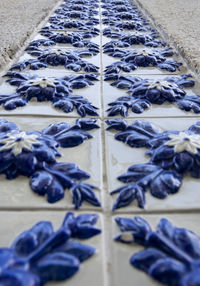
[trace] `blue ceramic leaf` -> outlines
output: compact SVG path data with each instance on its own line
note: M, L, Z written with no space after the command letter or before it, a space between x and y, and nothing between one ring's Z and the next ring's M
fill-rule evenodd
M125 243L137 243L143 245L145 249L132 255L130 262L132 266L147 273L148 275L164 285L181 286L188 286L190 285L199 286L199 274L197 269L199 269L199 249L200 237L191 231L186 229L173 226L167 219L161 219L155 232L151 230L150 226L148 227L148 231L140 232L140 223L135 227L135 219L120 218L117 216L116 221L122 233L115 238L117 241ZM136 240L135 234L140 234L139 240ZM141 218L140 219L143 225L145 225L145 221ZM132 236L132 242L130 240Z
M19 286L36 286L43 285L51 281L64 281L75 275L79 269L82 262L90 258L95 252L95 248L80 243L73 239L74 235L69 227L76 226L78 234L78 229L82 227L84 231L75 237L82 239L89 238L100 233L101 229L95 229L95 225L98 218L98 215L86 214L77 217L72 213L68 213L61 227L58 231L54 231L51 223L40 221L29 230L25 231L17 237L10 248L4 248L0 249L0 264L1 268L0 279L0 284L10 286L14 285ZM91 223L91 229L86 227ZM79 226L82 222L83 226ZM84 222L86 225L84 229ZM91 230L93 226L93 231Z

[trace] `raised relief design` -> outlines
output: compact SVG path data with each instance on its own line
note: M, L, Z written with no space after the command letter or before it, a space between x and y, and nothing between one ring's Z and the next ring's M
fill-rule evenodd
M99 127L98 126L95 119L77 119L75 125L71 126L66 123L52 124L41 131L21 131L16 124L4 120L0 120L0 174L5 174L7 179L12 180L21 175L30 178L30 186L33 192L41 196L45 196L49 203L54 203L64 198L66 188L70 190L72 195L74 207L79 208L84 200L95 206L100 206L100 203L96 196L94 190L98 188L96 186L81 182L91 177L88 173L80 169L76 164L63 162L57 162L56 158L61 156L61 155L57 148L68 148L77 146L81 144L86 140L92 138L92 135L86 132Z
M184 88L193 87L195 83L194 81L187 79L192 75L187 74L175 77L167 77L162 80L156 79L153 80L148 78L143 79L143 78L131 76L116 76L116 80L111 83L112 86L115 86L120 89L128 89L128 96L123 96L119 98L115 101L108 104L111 106L108 110L108 116L112 116L119 115L126 117L130 108L132 112L139 114L150 108L152 104L161 105L165 103L172 104L176 104L178 108L187 112L192 111L195 113L200 113L200 96L196 95L188 95L184 89Z
M155 231L153 231L147 221L140 217L135 217L134 219L118 217L115 220L122 233L115 238L116 241L128 244L138 244L144 247L145 249L132 255L130 262L132 266L146 273L154 279L165 285L176 286L198 286L200 282L199 270L200 252L200 237L188 229L175 227L171 222L166 219L161 219Z
M132 165L128 168L127 172L116 178L125 185L113 191L112 194L120 193L113 207L113 210L127 206L136 200L140 208L144 208L145 204L145 193L150 190L151 195L159 199L164 199L169 195L177 193L181 186L183 178L187 174L194 178L200 178L200 121L190 127L186 130L181 132L177 131L163 131L152 124L148 122L144 122L137 120L130 125L122 119L112 119L106 121L108 125L108 130L116 130L119 132L115 135L115 139L123 142L132 148L136 147L137 148L143 147L148 148L146 155L150 158L148 163Z
M62 78L49 78L34 76L27 74L22 74L15 72L8 72L6 76L11 77L7 81L12 85L16 86L16 93L8 95L0 95L0 104L7 110L12 110L25 105L33 98L36 98L38 102L51 101L54 107L63 111L66 113L72 112L76 108L79 115L83 117L87 115L94 116L98 115L95 107L85 98L81 96L72 94L73 89L79 89L87 87L94 84L92 82L97 80L97 76L93 74L73 75L67 75Z
M131 34L125 33L124 34L117 32L113 32L111 28L106 28L108 29L104 29L103 35L107 36L106 37L118 39L118 40L111 41L103 45L104 53L109 53L113 52L118 48L125 48L130 47L136 45L142 45L152 47L165 46L164 42L156 38L160 37L159 36L156 32L150 33L145 33L137 31L133 33L133 31Z
M158 67L158 68L166 70L170 72L174 72L178 69L179 69L182 64L172 59L166 59L166 57L170 57L173 56L173 51L169 48L157 50L158 49L149 49L145 48L147 49L137 49L129 50L117 49L116 48L114 52L109 53L109 56L120 58L121 58L121 60L110 65L106 67L105 71L106 77L108 74L108 78L111 74L111 80L113 75L117 74L118 75L121 71L126 72L130 72L135 70L139 67Z
M86 240L101 233L101 229L94 227L98 219L98 215L94 214L82 214L75 217L74 213L67 213L61 226L57 231L54 231L51 221L40 221L31 228L21 233L13 242L10 248L0 248L0 266L1 270L0 275L0 281L1 285L14 286L35 286L44 285L49 282L58 282L67 280L78 272L81 264L82 263L93 256L96 250L95 248L88 245L83 244L76 240Z
M89 63L81 58L84 57L89 57L93 55L94 54L87 49L85 50L78 49L80 50L73 50L62 48L57 48L59 47L54 48L42 49L35 47L37 48L31 48L32 51L27 52L32 56L36 56L36 59L31 58L24 61L18 63L12 66L11 70L18 70L22 71L26 69L28 67L32 70L37 70L41 68L46 68L50 66L53 67L61 66L66 68L75 72L79 72L83 70L86 72L98 72L99 68L93 64Z

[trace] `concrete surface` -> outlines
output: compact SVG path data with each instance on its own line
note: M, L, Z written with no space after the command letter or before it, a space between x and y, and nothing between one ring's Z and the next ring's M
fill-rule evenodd
M185 58L191 67L200 75L200 0L140 0L136 0L150 15L153 19L156 25L160 27L163 32L167 34L169 38L176 46L180 52Z
M5 66L5 64L11 60L15 54L24 43L27 38L34 30L41 21L47 16L49 12L56 4L59 0L1 0L0 3L0 70Z

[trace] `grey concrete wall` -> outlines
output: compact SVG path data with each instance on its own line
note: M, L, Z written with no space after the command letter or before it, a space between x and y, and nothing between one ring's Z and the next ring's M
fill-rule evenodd
M135 0L145 8L152 17L157 25L164 31L175 44L181 52L188 62L200 76L200 0Z
M6 63L12 59L16 52L24 43L27 38L34 30L41 21L47 16L49 12L56 4L59 0L1 0L0 3L0 70L4 67Z

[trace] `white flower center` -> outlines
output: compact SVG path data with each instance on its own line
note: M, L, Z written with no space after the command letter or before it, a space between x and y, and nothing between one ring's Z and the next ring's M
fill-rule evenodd
M37 79L33 79L29 80L29 83L33 86L40 86L42 88L46 88L47 86L56 87L56 85L54 84L58 83L58 81L45 78L35 78Z
M159 54L151 50L147 49L145 49L137 51L136 55L138 56L143 55L144 56L153 55L157 56L155 55L159 55Z
M177 84L168 82L169 81L161 80L162 81L156 80L149 80L143 85L148 86L148 89L152 89L155 88L159 90L161 90L163 88L169 89L174 88L179 88Z
M177 134L173 134L169 135L170 140L165 143L165 145L169 146L173 146L176 153L180 153L181 152L186 151L192 154L197 154L198 150L196 149L200 149L200 135L194 134L190 135L185 132L181 132Z
M0 144L4 144L4 145L0 147L0 151L9 150L10 148L15 156L16 156L21 153L23 149L25 149L31 151L32 151L32 145L34 144L41 145L41 142L37 140L38 136L39 135L33 134L26 134L25 132L22 132L18 133L9 133L5 136L7 136L7 138L0 140Z
M50 48L52 49L48 49L43 52L46 54L50 54L48 53L53 54L51 53L58 55L64 54L63 55L67 53L69 51L65 49L54 48Z

